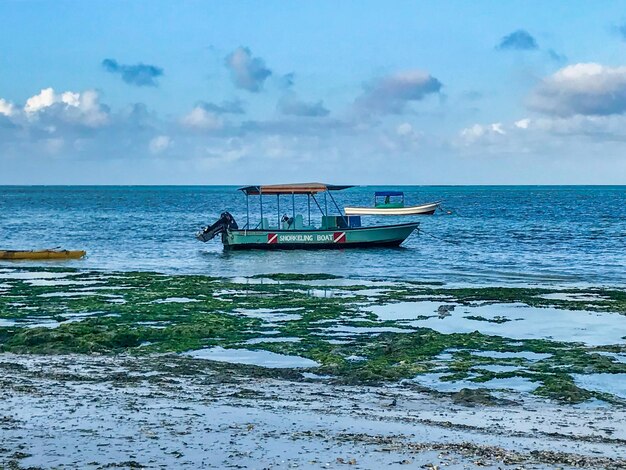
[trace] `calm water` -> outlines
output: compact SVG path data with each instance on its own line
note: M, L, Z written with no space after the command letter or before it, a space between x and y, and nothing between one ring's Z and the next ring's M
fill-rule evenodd
M245 222L245 198L233 187L0 187L0 249L24 249L61 246L65 248L88 250L88 258L63 265L112 270L140 270L234 276L271 272L325 272L351 276L440 280L454 284L478 283L491 284L626 285L626 186L616 187L411 187L383 189L404 189L408 205L441 200L454 215L440 213L431 217L419 217L425 234L414 235L399 249L347 250L343 251L245 252L224 253L219 240L203 244L195 240L194 233L203 226L216 220L222 210L229 210L242 226ZM359 187L334 194L339 205L371 205L374 187ZM276 197L266 197L264 204L265 215L276 215ZM281 213L291 213L291 196L281 198ZM258 217L258 198L251 198L251 214ZM299 198L297 211L306 214L306 198ZM364 218L364 223L376 223L377 218ZM378 219L389 223L393 218ZM4 261L0 266L15 265Z

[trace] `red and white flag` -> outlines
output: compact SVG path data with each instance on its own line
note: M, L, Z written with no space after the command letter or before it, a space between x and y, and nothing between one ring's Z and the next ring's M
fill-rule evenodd
M346 239L346 233L344 232L334 232L333 235L333 242L336 243L345 243Z

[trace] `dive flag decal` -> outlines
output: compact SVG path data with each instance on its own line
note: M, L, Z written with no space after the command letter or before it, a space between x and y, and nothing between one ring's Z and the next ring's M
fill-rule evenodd
M336 243L345 243L346 239L346 233L344 232L334 232L333 235L333 242Z
M268 233L267 238L267 243L270 244L276 244L278 241L278 234L274 233Z

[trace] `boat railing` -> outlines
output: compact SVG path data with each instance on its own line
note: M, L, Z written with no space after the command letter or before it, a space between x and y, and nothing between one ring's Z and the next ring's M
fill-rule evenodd
M343 225L348 226L349 220L340 208L332 195L332 191L346 189L353 186L328 185L319 183L306 183L304 184L274 185L248 186L240 188L246 198L246 223L247 230L288 230L309 229L313 228L311 212L311 199L319 210L322 216L329 216L329 199L336 209L339 218L343 219ZM265 196L272 196L276 195L277 223L275 227L271 227L266 221L263 201ZM308 223L305 227L303 221L296 219L295 195L307 195L307 203ZM259 196L259 205L261 221L252 229L250 223L250 204L249 195ZM285 228L284 220L281 220L281 195L291 196L291 217L296 224L289 223ZM323 201L321 205L316 197L317 194L323 194Z

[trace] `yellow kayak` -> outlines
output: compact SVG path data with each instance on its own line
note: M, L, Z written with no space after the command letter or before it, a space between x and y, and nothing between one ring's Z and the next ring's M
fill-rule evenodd
M61 259L78 259L85 256L86 252L82 250L71 250L47 249L45 250L32 250L28 251L10 250L0 250L0 260L38 260Z

